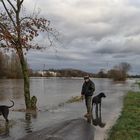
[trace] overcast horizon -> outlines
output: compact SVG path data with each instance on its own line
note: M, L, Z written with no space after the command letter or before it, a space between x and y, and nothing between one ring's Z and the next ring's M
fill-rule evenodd
M58 69L69 68L78 69L89 72L95 73L102 69L110 69L122 62L128 62L132 67L131 73L136 74L140 74L140 67L139 63L140 55L139 56L140 50L140 0L120 0L122 1L114 0L54 0L24 0L24 7L32 12L35 9L40 9L40 15L41 15L51 21L51 26L56 29L60 33L59 38L60 42L54 42L54 46L45 50L41 51L29 51L27 55L28 62L32 69L36 70L51 69L51 68ZM40 38L41 45L45 45L46 41L44 37Z

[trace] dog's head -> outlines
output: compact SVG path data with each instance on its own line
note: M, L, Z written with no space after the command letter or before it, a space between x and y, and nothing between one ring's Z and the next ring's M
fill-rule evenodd
M106 96L102 91L100 94L100 98L101 97L105 98Z

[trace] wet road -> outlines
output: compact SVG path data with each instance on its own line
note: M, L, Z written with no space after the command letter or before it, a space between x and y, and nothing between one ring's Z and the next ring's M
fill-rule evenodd
M40 131L32 133L21 139L19 140L94 140L94 136L95 128L93 126L86 122L87 121L81 118L77 118L79 119L75 119L56 124L54 126L43 129Z

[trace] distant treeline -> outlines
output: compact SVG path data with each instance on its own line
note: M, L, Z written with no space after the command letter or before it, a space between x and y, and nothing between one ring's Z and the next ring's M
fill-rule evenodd
M119 64L114 66L113 68L107 71L103 70L100 70L99 73L96 74L97 77L102 78L110 78L114 80L115 81L124 81L128 78L129 74L128 76L128 72L131 68L131 65L129 63L123 62Z
M50 70L45 70L44 69L43 74L38 72L33 72L32 71L31 76L37 76L52 77L84 77L86 75L90 75L88 76L92 77L96 76L92 73L87 72L79 70L73 69L48 69Z
M79 70L71 69L63 69L62 70L58 70L54 71L56 70L53 71L59 73L58 74L57 76L62 77L82 77L86 75L89 75L90 77L94 77L94 74L92 73L87 72Z
M128 75L129 78L140 78L140 75Z
M126 63L120 63L119 65L115 66L111 69L107 71L103 69L99 71L99 72L95 74L96 73L91 73L80 70L74 69L52 69L46 70L40 71L42 72L36 71L36 72L30 69L29 70L29 75L32 77L37 77L41 76L48 77L82 77L86 75L89 75L90 77L101 78L110 78L116 81L125 81L127 77L136 78L140 78L140 75L128 75L128 71L129 71L131 67L130 64ZM16 79L23 78L22 73L22 72L18 56L13 51L10 55L2 52L1 50L0 52L0 78L14 78Z
M0 78L14 78L19 79L17 78L22 78L21 66L20 65L19 60L16 54L15 54L13 51L11 55L6 54L1 51L0 52Z
M56 69L58 70L53 69L45 70L44 71L42 76L49 77L82 77L86 75L89 75L90 77L103 78L110 78L114 80L115 81L124 81L129 77L134 77L128 75L128 71L131 69L131 65L129 63L123 62L119 64L114 66L113 68L107 71L103 69L101 70L97 73L96 74L92 73L85 72L80 70L70 69L62 69L60 70ZM137 75L138 76L133 76L136 78L139 76Z

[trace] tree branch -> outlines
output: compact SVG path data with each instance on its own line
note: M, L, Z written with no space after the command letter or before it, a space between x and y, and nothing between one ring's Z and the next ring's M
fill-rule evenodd
M21 6L24 0L21 0L20 4Z
M6 26L0 22L0 27L2 30L6 29Z
M21 31L20 18L19 16L22 2L24 1L22 0L23 1L17 0L17 6L16 19L17 29L18 41L20 45L18 46L21 46L21 40L20 42L21 35Z
M1 34L5 39L4 40L7 40L13 44L16 45L15 41L12 35L11 34L7 29L4 24L0 23L0 28L1 30L0 30L2 34ZM2 39L3 40L3 39Z
M3 0L1 0L2 3L7 13L13 24L16 29L16 25L14 21L7 8Z
M25 17L21 19L20 22L20 23L26 19L34 20L32 19L34 18L29 17Z
M8 2L11 6L16 13L16 9L13 5L10 0L7 0Z
M17 0L17 9L18 7L17 12L20 12L21 6L24 0L19 1L21 0Z

